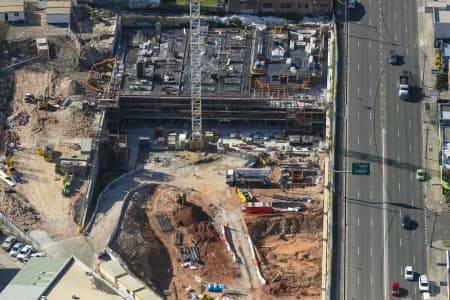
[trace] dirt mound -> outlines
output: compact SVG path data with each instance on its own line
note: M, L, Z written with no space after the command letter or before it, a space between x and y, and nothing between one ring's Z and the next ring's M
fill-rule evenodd
M151 229L147 215L142 206L138 203L143 202L136 199L137 201L130 201L123 220L121 230L118 237L111 247L127 262L130 270L145 282L150 287L162 294L163 289L167 289L172 276L167 272L172 268L168 252L164 245ZM141 192L138 198L148 198L149 194L145 192Z
M28 229L37 223L41 222L41 218L39 213L31 203L21 194L17 192L2 192L0 195L0 212L7 216L10 220L14 222L20 229Z
M178 225L187 227L195 223L197 223L208 220L208 216L202 209L202 208L196 205L190 203L190 204L179 211L175 213L175 220Z
M314 217L308 217L310 215L298 214L291 217L278 217L262 218L248 219L247 222L251 232L252 238L256 241L260 240L269 236L281 236L289 234L297 234L305 232L311 233L318 232L322 232L322 216Z
M321 247L322 235L322 212L315 213L293 214L286 214L282 217L261 217L257 218L249 217L246 221L252 239L257 249L257 255L260 262L263 275L269 283L264 289L266 293L276 296L281 296L285 298L296 296L301 296L302 299L319 299L321 290L321 261L322 251Z
M209 216L204 212L202 208L189 202L188 206L179 211L174 214L176 224L187 227L187 231L192 239L192 243L196 245L200 250L200 254L203 264L199 266L200 275L210 281L220 282L237 276L237 272L228 252L217 231L209 220Z

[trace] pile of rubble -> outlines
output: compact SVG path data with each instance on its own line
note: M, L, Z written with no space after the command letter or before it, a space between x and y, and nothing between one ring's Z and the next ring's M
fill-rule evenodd
M30 116L27 111L20 111L20 112L14 115L10 116L7 120L7 124L8 128L14 128L20 126L26 125L29 122Z
M41 217L39 213L29 201L21 194L17 192L0 192L0 212L6 216L18 227L23 230L28 229L37 223L41 222Z

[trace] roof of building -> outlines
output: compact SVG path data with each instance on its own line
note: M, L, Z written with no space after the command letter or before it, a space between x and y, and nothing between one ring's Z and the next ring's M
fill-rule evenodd
M139 299L144 300L158 300L162 298L156 294L156 293L152 291L147 288L145 288L136 292L135 293L135 294Z
M102 262L100 265L100 271L102 272L106 272L112 276L115 277L121 276L128 273L128 272L117 263L111 260L110 261Z
M130 275L128 274L118 278L117 281L124 285L127 289L133 292L137 291L145 287L144 286L140 281L139 281Z
M63 268L69 262L69 258L58 258L40 257L38 258L32 258L17 274L0 294L0 299L5 300L30 299L38 299L56 278Z
M70 15L71 2L69 1L49 1L48 3L47 1L46 11L46 15Z
M72 295L74 295L81 299L110 300L116 300L123 299L104 283L98 280L90 274L92 274L91 270L79 261L75 259L70 267L58 281L46 294L47 300L71 299Z
M0 13L23 13L24 11L24 0L0 0Z
M450 104L441 104L440 107L440 117L439 117L441 122L446 121L450 121Z
M440 10L435 10L435 14L434 15L435 19L435 23L450 23L450 11L446 10L444 10L438 9Z

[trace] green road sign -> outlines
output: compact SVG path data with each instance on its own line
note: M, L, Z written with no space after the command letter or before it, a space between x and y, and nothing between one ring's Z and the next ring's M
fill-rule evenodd
M352 163L352 175L366 175L366 176L370 175L370 163L360 162L356 162Z

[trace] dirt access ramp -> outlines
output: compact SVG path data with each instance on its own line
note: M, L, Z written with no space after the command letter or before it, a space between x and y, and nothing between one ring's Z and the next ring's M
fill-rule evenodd
M267 299L275 297L285 299L320 299L321 293L321 275L323 215L321 211L307 211L300 213L290 213L267 215L247 215L243 217L247 229L256 249L256 253L263 276L268 283L264 288Z
M176 286L178 295L183 299L186 288L190 287L199 295L206 286L208 282L231 283L237 274L235 266L231 259L219 234L210 221L210 217L200 206L187 202L184 208L178 209L173 200L174 194L181 191L173 186L161 185L151 185L136 192L132 197L126 211L117 240L113 242L112 249L116 251L128 265L129 269L162 296L165 290L171 290L168 299L174 299L175 293L173 287ZM198 247L201 261L197 263L191 260L187 265L185 247ZM166 216L172 230L161 232L156 220L157 214ZM175 242L175 232L183 234L183 247L176 247ZM201 193L191 190L186 193L188 199L198 199Z

